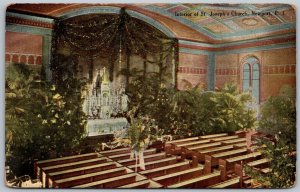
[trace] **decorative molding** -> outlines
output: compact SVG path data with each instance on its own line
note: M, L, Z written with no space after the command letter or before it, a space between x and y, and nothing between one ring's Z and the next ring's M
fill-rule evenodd
M33 34L38 35L52 35L52 29L39 27L30 26L26 25L14 24L10 23L6 23L6 31L16 32L25 33Z
M218 48L222 49L226 47L233 46L241 46L252 43L252 44L256 43L260 43L264 41L274 41L274 43L278 43L276 41L280 40L284 40L289 39L296 40L296 38L295 34L285 34L283 35L279 35L271 37L267 37L263 38L246 40L234 42L225 43L215 44L204 43L191 41L183 40L179 40L179 46L189 48L188 46L193 47L196 49L199 48L199 49L212 48L214 48L210 50L218 50Z
M9 23L10 23L25 25L40 27L53 29L51 28L53 28L53 24L49 23L42 22L38 21L31 20L20 18L13 17L7 16L6 18L6 22Z
M270 74L296 74L296 64L290 64L288 65L283 65L273 66L275 65L270 66L266 65L267 66L263 66L263 74L267 75Z
M208 50L203 49L203 50L189 48L179 47L179 53L183 53L199 55L208 55L213 52L217 55L231 54L238 53L247 53L251 52L268 50L275 49L289 48L296 47L296 42L287 42L285 43L281 43L268 45L264 45L252 47L245 47L237 49L226 50L226 47L223 48L222 51L213 51L212 49Z
M6 17L10 17L22 19L38 22L46 23L50 24L54 24L54 19L47 18L34 16L24 14L9 12L8 10L6 13Z
M185 74L198 74L202 75L200 74L205 74L207 73L207 69L203 68L191 67L184 67L180 66L182 67L178 67L178 73Z
M228 76L231 75L235 75L235 76L239 74L240 72L240 70L238 69L229 69L225 68L227 69L221 68L223 69L216 69L215 71L215 75L220 76L220 75L224 75Z

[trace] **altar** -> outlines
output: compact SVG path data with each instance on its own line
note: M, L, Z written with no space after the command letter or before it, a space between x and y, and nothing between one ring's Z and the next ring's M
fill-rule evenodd
M110 134L118 135L120 137L124 137L128 124L126 118L115 118L113 119L92 119L88 120L86 127L86 131L87 135L88 136L109 135Z
M122 84L115 84L109 80L109 74L105 67L101 70L98 70L98 73L91 86L91 89L88 89L84 96L85 98L83 104L83 110L87 117L87 121L86 130L87 136L93 136L114 134L115 137L124 137L128 124L127 119L121 116L127 112L128 108L128 97L125 93L125 86Z

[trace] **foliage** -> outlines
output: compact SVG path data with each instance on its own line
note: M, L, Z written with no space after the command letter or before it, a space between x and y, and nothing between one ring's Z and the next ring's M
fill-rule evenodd
M51 156L61 156L71 152L81 139L84 131L84 116L81 110L81 98L79 88L80 86L78 80L70 77L66 81L63 88L62 83L59 87L47 82L40 81L38 75L28 69L25 65L19 64L12 64L7 67L6 72L6 85L5 89L6 93L6 151L7 163L17 175L26 174L32 174L33 168L32 166L34 159L45 159Z
M259 182L264 184L265 187L274 188L288 188L293 187L295 181L296 163L296 114L295 99L290 97L284 96L273 96L268 99L262 106L261 111L261 117L259 122L259 126L258 130L266 134L270 134L278 140L274 143L266 140L260 139L258 145L265 146L262 151L263 155L267 158L271 160L271 166L272 172L265 175L258 172L248 167L246 170L251 176Z
M296 171L296 157L295 153L291 147L291 146L287 145L283 139L280 138L274 143L268 140L260 139L258 143L261 146L265 146L261 150L265 158L271 160L270 164L271 172L264 174L257 170L250 167L245 167L246 174L251 176L251 178L262 184L266 188L289 188L294 186Z
M296 112L295 99L293 98L281 96L272 96L262 105L261 112L261 117L259 123L259 131L263 132L267 134L276 135L281 134L281 138L289 144L296 145Z
M151 119L148 116L144 117L132 118L131 121L130 127L128 128L127 135L130 141L130 144L131 148L138 152L140 149L144 149L145 148L154 141L156 141L158 136L160 136L160 133L157 125L156 124L154 119ZM129 114L132 112L130 110Z
M177 90L171 87L167 87L165 79L158 80L158 74L154 73L145 77L135 71L132 75L132 80L127 89L130 100L130 108L136 108L136 117L139 115L148 116L156 120L158 127L162 129L164 134L180 135L181 137L201 135L212 133L227 132L231 132L247 128L254 128L256 120L255 112L248 106L251 104L252 100L251 96L243 93L239 94L235 85L227 85L218 92L211 92L203 90L197 86L187 90Z

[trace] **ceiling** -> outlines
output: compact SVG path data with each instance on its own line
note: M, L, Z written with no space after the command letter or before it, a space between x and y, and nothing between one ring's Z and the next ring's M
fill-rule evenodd
M181 26L183 25L212 39L216 39L240 37L252 35L257 36L261 34L281 34L295 32L296 24L296 16L295 11L291 5L285 4L111 4L108 6L126 7L135 11L152 15L158 15L173 22L176 21ZM67 12L89 6L103 6L103 4L32 4L16 4L8 7L8 11L14 12L18 12L55 18ZM184 16L189 13L196 13L196 11L200 15ZM251 12L263 13L268 15L259 14L256 15ZM239 15L246 12L249 15ZM205 16L200 14L205 12ZM219 16L219 14L224 14L226 15ZM216 15L210 15L211 12ZM276 10L279 14L275 14Z

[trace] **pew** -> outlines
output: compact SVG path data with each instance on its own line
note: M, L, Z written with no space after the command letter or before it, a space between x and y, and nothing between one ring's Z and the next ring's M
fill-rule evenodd
M51 159L45 160L36 161L34 165L35 174L36 178L40 179L42 181L41 175L42 177L42 172L41 168L45 167L58 165L62 164L75 162L85 160L96 158L102 156L96 153L86 153L88 154L83 154L71 156L58 158Z
M107 157L111 159L113 160L116 161L127 159L130 158L130 154L131 154L129 151L128 153L113 155ZM145 156L149 155L154 154L156 153L156 149L148 149L144 151L144 156Z
M41 167L57 165L62 164L74 162L84 160L90 159L94 158L99 157L99 154L95 153L86 153L88 154L83 154L71 156L58 158L45 160L37 161L36 164L37 166Z
M272 169L270 168L263 168L265 169L261 169L261 172L266 174L272 172Z
M212 185L217 183L221 181L220 176L220 171L215 171L215 172L203 175L199 177L187 180L171 185L167 186L169 188L202 188L207 186L208 185Z
M154 161L146 162L145 163L145 168L147 169L151 169L163 166L164 165L168 165L173 164L177 162L177 158L178 157L175 156L167 158ZM128 166L128 168L133 169L137 166L138 170L140 170L139 165L140 164L134 165L136 164Z
M166 144L177 144L184 143L190 141L198 140L200 138L198 137L189 137L191 138L186 138L177 140L167 141Z
M140 174L147 176L149 178L158 177L164 175L173 173L179 171L185 170L190 168L191 166L189 162L188 161L184 161L182 162L181 162L165 166L162 166L157 168L145 170L140 172Z
M80 161L76 162L67 163L63 164L55 165L50 166L41 168L42 177L41 178L42 186L44 187L48 187L49 183L49 173L56 172L73 169L82 167L87 166L95 165L100 163L104 163L110 160L105 157L100 157L102 158L97 158L85 160Z
M131 174L127 174L115 177L102 180L88 183L80 185L73 186L72 188L115 188L120 186L129 184L133 183L137 180L137 176L139 176L135 173L129 173Z
M108 162L106 163L98 164L90 166L86 166L74 169L70 169L56 172L49 173L48 176L53 180L57 180L72 177L81 175L95 172L100 171L116 168L117 166L115 162Z
M144 180L142 180L137 182L125 185L118 187L119 188L161 188L162 186L162 185L156 182L152 181L148 179Z
M213 142L215 143L211 143L200 145L193 147L187 147L187 149L192 150L196 150L194 151L200 150L206 148L210 148L221 145L221 142Z
M207 143L211 141L212 140L207 139L205 140L201 140L189 142L184 143L175 145L178 147L188 147L186 146L195 145L193 146L200 144Z
M268 163L271 161L268 159L265 158L261 159L247 163L248 166L252 167L263 168L268 168L265 166L268 166Z
M199 161L200 162L204 162L205 160L205 155L210 155L221 152L231 150L229 149L234 149L234 146L232 145L225 145L227 146L216 147L205 149L203 149L197 150L198 154L197 154Z
M247 143L245 142L241 142L243 143L237 143L233 145L236 147L246 147L247 145Z
M212 155L205 155L205 173L210 173L213 167L219 164L219 159L229 158L231 157L238 156L242 154L246 154L247 153L247 149L245 148L239 148L241 149L237 149L223 152L214 154Z
M107 162L107 158L103 157L102 158L98 158L92 159L81 161L69 163L57 165L55 166L51 166L42 168L43 171L48 173L60 171L64 170L77 168L85 166L94 165L101 163Z
M120 167L118 168L112 169L93 173L85 174L77 176L53 181L53 185L54 187L65 188L74 186L79 185L85 184L87 183L101 180L114 177L123 175L127 173L125 168L124 167Z
M200 139L208 139L220 137L226 136L229 134L225 133L222 133L218 134L213 134L209 135L199 136Z
M209 188L237 188L241 187L240 184L240 177L236 177L222 182L220 183L215 184L208 187Z
M236 135L232 135L234 136L229 136L214 138L210 140L214 141L222 141L234 139L240 138Z
M144 157L144 161L146 162L162 159L166 157L166 153L164 152L160 153L156 153L151 155L145 156ZM134 158L130 159L126 159L118 161L118 163L119 163L125 166L134 165L136 163L136 159Z
M226 180L227 175L229 170L233 170L235 162L236 163L240 163L241 161L245 163L255 160L257 157L261 156L261 153L259 152L254 152L244 155L238 156L226 159L219 159L219 170L220 168L222 175L221 173L222 180Z
M233 139L224 141L221 143L228 144L232 144L236 143L245 142L246 144L246 138L240 138L236 139Z
M195 167L197 168L186 169L188 170L179 171L174 173L168 174L161 176L153 178L151 179L153 180L165 186L166 186L181 182L182 181L194 178L200 176L201 176L203 167Z

